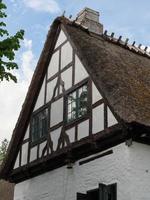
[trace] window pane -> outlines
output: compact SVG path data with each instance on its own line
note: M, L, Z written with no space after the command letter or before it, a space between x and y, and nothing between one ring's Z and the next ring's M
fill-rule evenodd
M71 115L72 119L76 119L76 111L72 111Z
M72 105L73 104L68 104L68 114L71 113Z
M68 104L74 101L76 101L76 91L74 92L70 94L69 93L68 100Z
M68 106L67 110L68 108L67 121L69 122L75 119L76 119L76 91L68 95L68 105L67 108Z
M31 133L32 141L36 141L45 135L47 135L48 131L48 109L46 109L42 111L33 117L31 123Z
M72 118L71 113L68 113L68 122L71 121Z
M43 110L45 111L41 112L41 117L40 121L42 129L41 130L41 137L45 135L47 135L48 125L48 119L47 121L48 117L48 110Z
M68 95L67 106L67 111L68 109L67 116L67 121L69 122L74 120L85 115L87 112L87 100L88 102L87 93L87 85L85 85L79 88L75 91L71 93Z
M38 130L37 132L38 128L38 118L39 117L35 116L32 121L31 126L31 131L32 139L33 141L37 140L38 136Z
M78 113L79 117L80 117L86 114L87 112L87 86L82 86L84 87L80 88L79 93L79 101L78 99L79 105Z

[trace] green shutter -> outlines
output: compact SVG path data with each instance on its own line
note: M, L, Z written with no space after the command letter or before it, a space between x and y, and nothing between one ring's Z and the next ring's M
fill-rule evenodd
M87 195L82 193L77 193L77 200L87 200Z
M108 200L107 186L103 184L99 184L99 200Z
M107 188L108 196L108 200L117 200L117 184L110 184L112 185L108 185Z

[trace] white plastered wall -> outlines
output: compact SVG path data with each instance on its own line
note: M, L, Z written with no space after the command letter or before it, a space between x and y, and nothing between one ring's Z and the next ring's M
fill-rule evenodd
M51 138L53 142L53 149L56 150L58 145L58 141L61 133L62 127L59 128L51 132L50 133Z
M61 45L61 44L67 40L67 38L64 32L61 30L57 41L55 47L56 48Z
M89 120L85 120L87 121L84 121L78 124L78 140L79 140L85 137L89 136Z
M92 83L92 102L93 104L102 99L102 97L100 93L93 82Z
M93 117L93 121L92 124L93 124L92 129L92 133L94 134L99 132L103 130L104 130L104 104L102 104L93 109L92 113Z
M83 80L88 77L90 76L88 74L81 62L77 55L75 57L75 84Z
M25 135L24 140L28 139L29 137L29 130L30 132L29 127L28 125Z
M30 149L30 162L31 162L37 159L37 146L36 146Z
M61 77L64 82L64 89L67 90L72 87L72 67L70 67L70 68L64 71L61 75Z
M73 53L72 48L69 42L68 42L62 46L61 53L61 69L62 69L66 66L71 62L72 62Z
M59 123L63 121L63 98L60 98L60 99L56 101L51 104L51 118L50 116L51 121L50 125L51 127L58 124Z
M149 200L150 198L150 155L149 157L150 147L147 145L145 145L137 143L133 143L133 144L130 148L129 160L130 168L130 178L131 186L130 184L131 194L131 199L134 200Z
M110 127L118 123L116 119L108 107L108 111L107 109L108 113L108 127Z
M48 69L47 77L49 80L52 76L57 75L59 68L59 58L61 55L61 69L65 69L63 68L70 63L69 68L68 67L65 71L61 72L61 78L63 82L65 90L71 89L73 82L73 66L70 64L73 60L73 50L71 44L68 42L64 32L61 30L55 49L61 45L61 54L59 49L54 53L49 64ZM92 133L94 134L104 130L104 104L101 104L93 109L92 114ZM64 110L63 105L63 97L51 104L50 118L51 122L50 123L50 127L52 127L63 121L63 114ZM75 84L77 84L85 79L89 77L89 75L82 63L77 55L75 55ZM79 140L89 135L89 119L78 124L78 134L77 139ZM52 100L52 97L58 81L58 77L52 79L47 83L46 92L47 96L46 97L46 103ZM45 84L46 76L45 78L38 96L34 111L44 105L45 89ZM94 83L92 81L92 104L96 103L103 98L97 89ZM108 108L108 125L109 127L117 123L115 118ZM75 142L75 126L71 129L66 131L69 137L71 142ZM28 148L28 144L23 146L23 152L22 156L23 156L21 165L26 164L27 154ZM55 148L58 142L58 137L61 133L57 134L59 130L55 130L57 131L52 132L52 140L54 144ZM37 147L33 147L31 151L30 161L33 161L37 159ZM25 135L24 140L29 138L29 125ZM40 144L40 150L39 154L41 156L43 148ZM19 167L18 162L20 160L17 160L15 166L15 167ZM62 86L58 86L60 87L60 93L62 93ZM61 44L65 41L64 45ZM56 94L57 96L57 91Z
M46 141L42 143L41 143L39 147L39 157L41 157L44 149L46 145ZM44 156L47 154L46 150Z
M150 147L142 144L135 143L134 142L132 146L128 147L123 143L113 148L113 154L108 155L95 160L90 162L83 165L79 165L79 162L76 162L72 169L67 169L66 166L60 168L23 182L16 185L15 188L15 196L14 200L21 200L25 199L32 200L39 200L43 199L46 200L50 199L55 200L76 200L76 193L79 192L85 193L86 191L91 189L98 188L99 183L109 184L113 183L117 183L117 200L149 200L150 188L150 159L149 155Z
M57 73L58 73L59 65L59 51L56 51L52 56L50 63L48 67L48 80L50 78Z
M15 163L14 168L15 169L19 167L19 162L20 152L19 152L16 159Z
M26 164L27 164L28 150L29 143L28 142L22 145L22 151L21 162L21 166L22 166Z
M66 132L69 137L70 142L75 142L75 127L68 129Z
M44 101L45 91L45 77L44 80L39 94L34 108L34 111L38 109L39 108L44 105Z
M52 81L48 82L47 87L47 91L46 102L48 102L52 99L55 87L56 87L57 82L57 78L53 79Z

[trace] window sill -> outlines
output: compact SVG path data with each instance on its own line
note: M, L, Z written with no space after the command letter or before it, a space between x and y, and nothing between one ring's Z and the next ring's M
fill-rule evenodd
M89 114L87 111L87 114L72 121L68 122L67 121L65 127L67 128L74 125L78 124L89 118Z

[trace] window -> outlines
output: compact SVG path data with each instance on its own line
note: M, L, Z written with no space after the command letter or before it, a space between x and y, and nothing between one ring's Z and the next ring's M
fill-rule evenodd
M79 118L82 117L87 114L88 106L88 97L87 99L88 93L88 89L87 84L86 84L81 87L77 89L73 92L69 93L67 97L67 122L69 122L74 121L74 120Z
M42 138L47 135L48 131L48 109L46 109L42 111L37 114L36 114L32 117L31 124L31 134L32 142L38 141L41 137Z
M88 191L87 192L86 194L78 193L77 194L77 200L117 200L117 184L113 184L109 185L99 184L99 188L97 189L92 190Z

